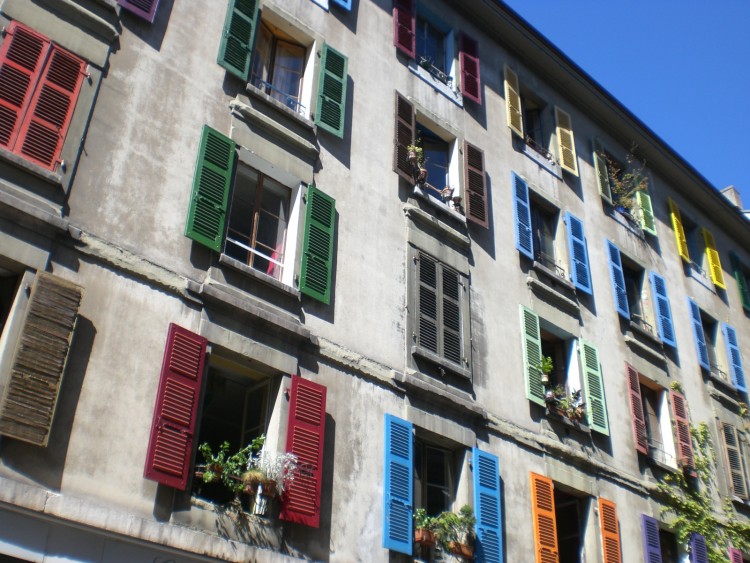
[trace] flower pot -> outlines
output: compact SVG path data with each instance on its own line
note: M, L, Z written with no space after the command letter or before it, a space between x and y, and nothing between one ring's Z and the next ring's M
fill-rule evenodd
M541 376L541 383L546 386L547 385L549 384L549 374L545 373L542 373Z
M417 528L415 531L415 542L423 546L432 546L436 545L436 537L434 532L428 529L424 528Z
M417 182L421 184L422 184L426 181L428 174L428 170L425 168L419 168L419 170L417 178Z
M449 547L451 553L459 557L466 559L472 560L474 556L473 557L474 550L472 546L458 542L450 542Z
M417 167L417 155L416 151L410 150L407 157L408 161L413 167Z

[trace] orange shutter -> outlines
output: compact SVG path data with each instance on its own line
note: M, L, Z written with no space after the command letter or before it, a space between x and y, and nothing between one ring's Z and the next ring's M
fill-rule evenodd
M615 503L600 497L599 502L599 511L601 532L602 536L603 556L604 563L622 563L621 554L619 530Z
M539 474L531 473L532 507L533 511L536 563L559 563L554 502L554 486L552 480Z

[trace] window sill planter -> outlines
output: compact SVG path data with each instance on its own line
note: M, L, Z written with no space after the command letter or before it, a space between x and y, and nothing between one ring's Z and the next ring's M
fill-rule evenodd
M420 545L426 547L432 547L436 545L437 541L435 533L433 531L426 528L417 528L415 531L415 542Z
M451 554L452 554L465 560L474 560L474 550L473 546L466 544L458 542L450 542L449 547Z

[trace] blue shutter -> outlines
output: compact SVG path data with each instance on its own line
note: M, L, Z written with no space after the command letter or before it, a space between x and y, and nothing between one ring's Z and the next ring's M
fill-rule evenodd
M707 547L704 536L700 534L693 532L690 541L690 563L709 563Z
M621 316L630 321L630 315L625 284L625 280L621 260L620 251L613 243L607 240L609 259L610 271L616 310Z
M646 563L662 563L663 561L661 554L659 531L658 523L655 519L644 514L641 518L642 520L642 528Z
M736 388L743 393L747 393L747 389L743 370L741 354L735 329L726 323L722 323L722 330L727 349L727 357L730 359L732 380Z
M474 500L476 519L477 548L475 562L480 563L503 563L503 548L502 544L503 526L501 503L501 496L498 458L494 455L476 448L472 448Z
M523 254L532 259L534 258L533 253L533 245L531 227L531 218L528 185L524 180L514 173L512 173L512 179L515 203L514 208L514 213L516 229L516 248Z
M413 482L412 478L414 455L412 423L403 420L389 414L385 414L385 449L383 527L383 547L395 551L411 555L413 542Z
M654 298L658 332L663 343L676 348L676 344L671 312L666 286L665 279L654 272L650 272L650 277Z
M348 11L351 11L352 1L353 0L331 0L333 3Z
M592 294L591 278L590 275L587 248L582 221L566 211L565 220L568 230L568 244L570 256L570 263L571 279L574 285L582 291L590 295Z
M708 352L699 309L698 305L690 298L688 298L691 315L693 329L693 333L700 366L705 370L710 371L710 366Z

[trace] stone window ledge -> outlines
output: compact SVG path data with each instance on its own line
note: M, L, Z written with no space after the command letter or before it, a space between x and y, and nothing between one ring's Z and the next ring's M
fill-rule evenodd
M223 253L219 257L219 263L236 270L254 279L298 300L302 297L300 291L279 281L274 278L259 271Z
M572 316L577 317L581 311L578 303L569 298L564 295L554 287L545 282L533 277L527 277L527 286L535 293L540 294L542 298L558 306Z
M10 164L48 183L56 187L63 188L63 178L60 173L51 171L29 161L23 157L12 152L4 148L0 148L0 161Z
M418 345L411 346L411 354L420 357L433 363L440 369L470 380L471 378L471 370L447 360L428 350Z

